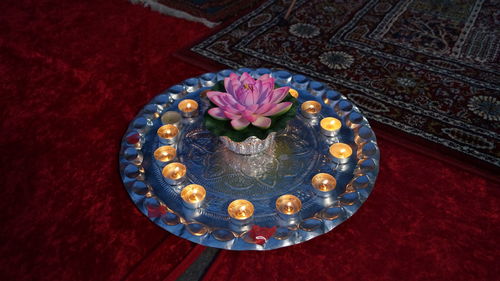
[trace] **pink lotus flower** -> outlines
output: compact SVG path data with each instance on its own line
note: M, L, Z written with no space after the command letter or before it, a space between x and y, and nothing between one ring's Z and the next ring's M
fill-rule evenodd
M280 102L288 95L289 87L283 87L274 89L274 79L267 74L262 76L259 79L255 80L246 72L239 76L231 72L229 78L224 79L224 85L227 93L212 91L207 93L207 97L218 107L211 108L208 112L214 118L221 120L231 120L232 127L237 130L241 130L247 127L250 123L255 126L261 128L266 129L271 126L271 120L269 116L279 115L287 112L292 107L292 102Z

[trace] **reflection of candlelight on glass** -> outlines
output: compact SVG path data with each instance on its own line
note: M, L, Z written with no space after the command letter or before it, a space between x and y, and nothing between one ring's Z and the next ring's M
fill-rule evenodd
M344 143L335 143L330 146L329 151L331 155L333 158L334 162L341 164L344 164L348 162L350 157L353 153L352 148L348 145Z
M319 102L315 101L307 101L303 103L302 102L301 109L302 115L306 118L310 119L313 118L317 117L317 116L321 110L321 105Z
M332 90L328 90L323 96L323 102L331 106L336 104L341 97L340 93L336 91Z
M294 89L290 89L289 92L292 97L297 98L299 97L299 95L298 91L297 91Z
M195 184L191 184L186 186L181 190L181 198L182 198L184 202L186 207L197 208L199 208L204 199L206 195L206 191L204 187L200 185Z
M177 137L179 132L178 128L173 125L167 124L169 125L164 125L162 126L158 129L157 133L160 139L160 142L168 144L174 143Z
M180 163L174 162L176 163L171 163L165 166L162 171L162 174L165 178L168 183L172 185L176 185L181 183L183 181L186 174L186 166Z
M325 173L317 173L312 179L312 185L315 189L316 190L316 194L323 197L329 196L331 192L330 191L334 190L336 186L336 180L332 175Z
M167 125L169 124L172 125L176 126L178 128L180 127L181 121L181 116L178 112L174 111L166 111L161 117L162 124Z
M176 157L176 150L174 147L170 146L162 146L155 150L154 155L155 159L160 162L168 162L172 160Z
M330 137L336 135L340 129L342 125L341 121L338 119L331 117L328 117L324 118L320 121L321 133L325 135Z
M341 100L336 104L334 108L338 115L342 117L349 113L353 108L353 107L352 103L346 100Z
M295 214L301 210L302 204L300 200L300 199L293 195L290 195L286 194L288 195L283 195L279 197L276 201L276 207L279 212L286 215L291 215Z
M195 100L189 99L184 99L186 100L182 100L178 105L179 110L181 111L182 115L183 116L188 118L196 116L198 112L198 104Z
M252 203L246 200L240 199L231 202L228 207L228 212L230 216L231 217L238 220L244 220L248 219L253 215L254 211L254 207Z
M348 115L345 116L345 120L346 126L350 127L351 129L355 129L359 127L363 121L363 116L359 113L355 111L351 111Z
M355 136L354 139L355 143L359 146L364 144L364 143L368 142L373 135L373 133L369 126L363 125L354 129Z

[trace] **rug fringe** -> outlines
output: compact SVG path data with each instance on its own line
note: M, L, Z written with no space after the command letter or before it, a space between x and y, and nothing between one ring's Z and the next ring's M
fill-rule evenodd
M141 4L145 7L149 7L152 10L167 15L185 19L190 21L199 22L210 28L212 28L221 23L219 22L212 22L204 18L196 17L190 14L183 11L171 8L161 4L153 0L128 0L134 4Z

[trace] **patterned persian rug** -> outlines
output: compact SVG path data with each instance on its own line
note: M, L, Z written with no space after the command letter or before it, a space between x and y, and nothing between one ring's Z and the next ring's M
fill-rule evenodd
M263 2L262 0L129 0L135 4L141 4L154 10L164 14L202 23L209 27L213 27L222 21L231 18L245 10L254 7Z
M351 1L298 0L286 25L280 24L280 20L288 7L289 1L269 0L253 11L191 48L192 52L233 68L244 67L278 67L301 73L326 82L346 95L361 108L368 117L381 123L446 146L500 167L500 40L500 2L496 0L362 0Z

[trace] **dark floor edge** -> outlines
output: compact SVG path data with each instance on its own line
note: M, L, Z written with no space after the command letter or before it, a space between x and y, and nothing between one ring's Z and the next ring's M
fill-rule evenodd
M209 247L207 247L202 253L184 272L181 276L177 278L177 281L190 281L201 280L213 262L220 251L220 249Z

